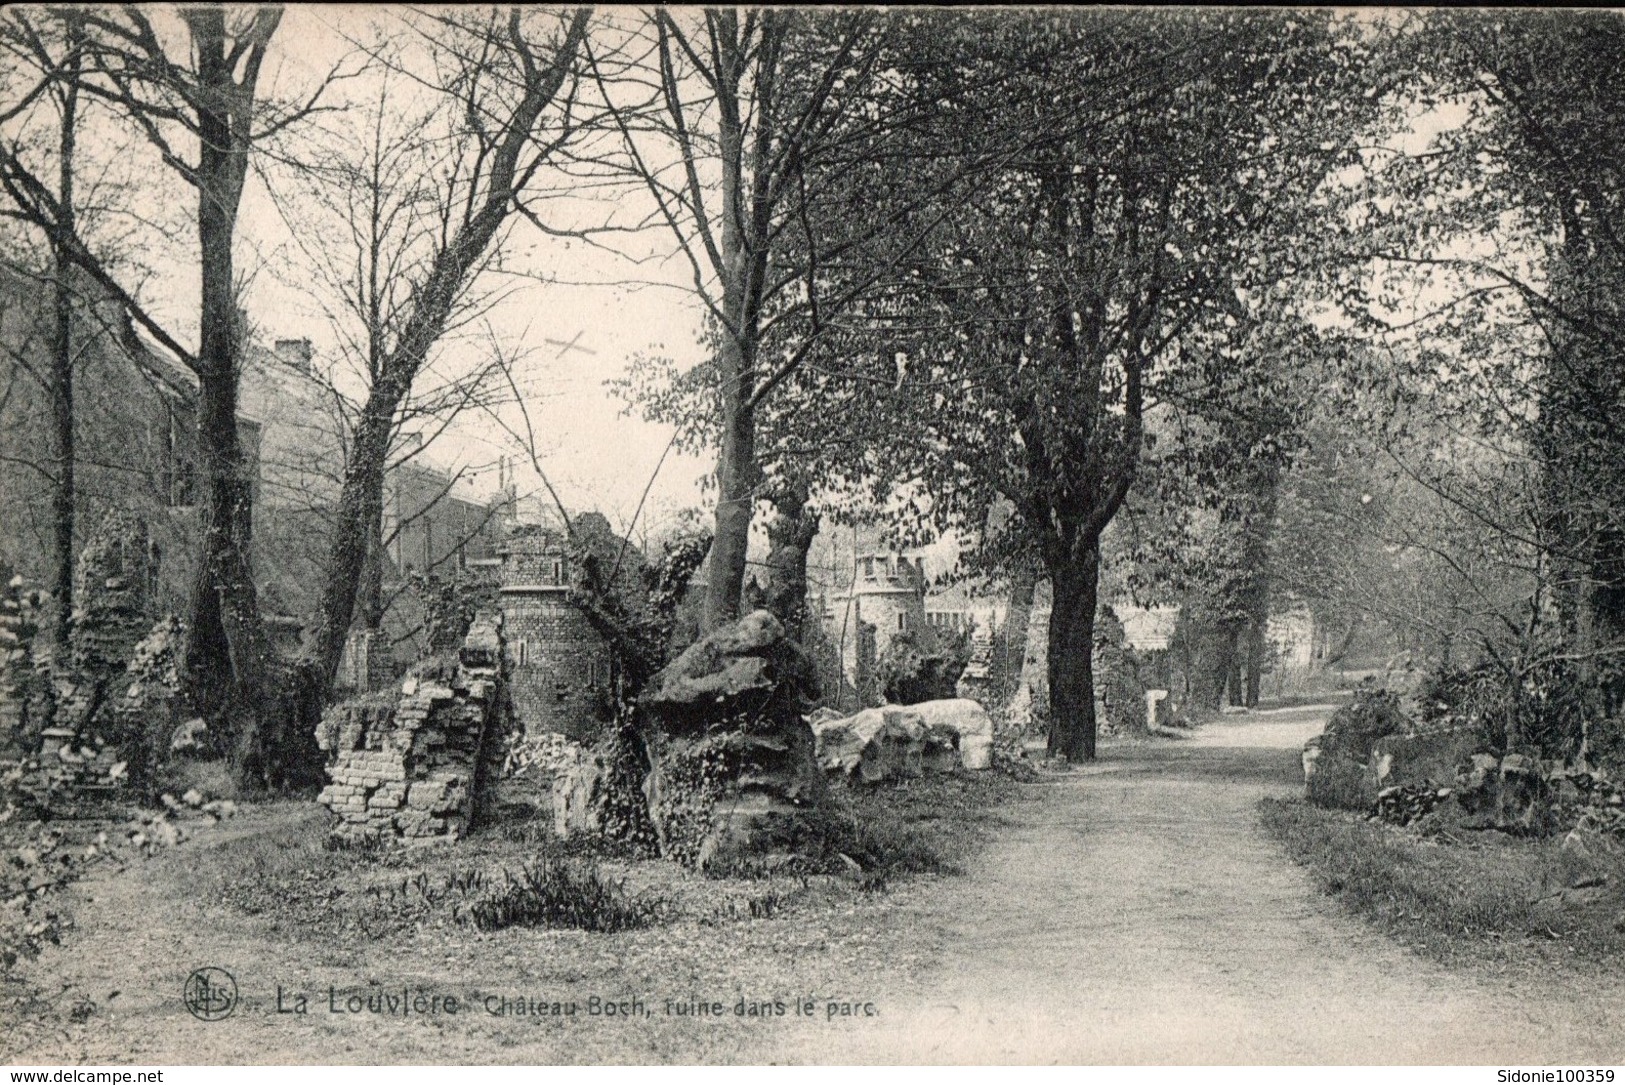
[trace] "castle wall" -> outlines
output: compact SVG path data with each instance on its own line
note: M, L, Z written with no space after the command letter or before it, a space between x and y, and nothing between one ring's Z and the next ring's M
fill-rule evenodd
M610 664L609 645L570 598L573 569L568 549L561 534L538 528L511 536L501 548L501 596L511 693L515 714L528 735L556 732L577 740L590 739L599 732L607 704Z

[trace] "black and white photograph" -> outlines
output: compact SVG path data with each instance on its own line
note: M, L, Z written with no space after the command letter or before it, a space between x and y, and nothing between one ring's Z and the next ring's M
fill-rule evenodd
M0 1056L15 1081L166 1082L187 1067L363 1067L876 1066L1452 1067L1474 1081L1612 1084L1625 1051L1625 12L1502 8L228 5L11 5L0 12Z

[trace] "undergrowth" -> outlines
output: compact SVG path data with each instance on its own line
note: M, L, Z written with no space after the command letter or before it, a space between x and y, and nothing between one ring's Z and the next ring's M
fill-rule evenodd
M655 924L668 909L665 899L654 895L628 895L623 884L609 881L595 866L556 859L547 859L523 867L517 879L504 869L504 885L459 913L481 931L493 931L515 926L574 929L608 933L639 929Z
M1617 851L1565 851L1559 839L1519 839L1491 832L1467 838L1429 836L1295 800L1264 799L1259 806L1263 825L1293 859L1310 869L1322 891L1426 955L1439 959L1501 960L1514 955L1616 961L1625 948L1625 861Z

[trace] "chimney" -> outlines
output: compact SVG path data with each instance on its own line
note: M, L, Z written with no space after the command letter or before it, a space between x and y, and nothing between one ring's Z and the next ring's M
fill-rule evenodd
M300 372L308 375L311 371L312 349L310 340L306 338L300 339L277 339L274 345L275 353L282 362Z

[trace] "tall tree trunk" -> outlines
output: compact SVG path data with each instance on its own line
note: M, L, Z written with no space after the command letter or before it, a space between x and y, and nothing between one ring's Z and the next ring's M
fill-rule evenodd
M771 37L765 30L754 61L748 58L735 12L722 10L715 20L716 92L720 162L720 243L722 306L729 325L721 329L718 356L719 393L722 401L722 431L717 470L718 492L713 545L709 557L709 584L702 617L702 632L708 633L739 616L756 493L761 474L756 458L755 397L759 326L771 226L767 218L767 194L759 189L763 168L761 131L748 152L745 143L747 115L752 108L763 112L757 123L764 126L770 105L775 49L769 47ZM740 83L750 63L757 65L756 101L744 103Z
M1260 699L1262 675L1265 660L1267 644L1264 625L1256 620L1250 623L1245 635L1245 656L1244 663L1245 679L1243 705L1248 708L1257 708Z
M359 619L366 630L376 632L381 629L384 610L383 585L383 573L386 557L383 530L382 503L376 513L369 520L366 556L358 592Z
M56 474L52 495L53 546L53 637L59 649L66 651L72 622L77 489L75 473L76 455L73 331L73 264L61 243L53 246L54 274L51 401ZM59 155L59 197L61 233L68 236L75 235L74 178L79 50L82 33L82 14L69 12L63 16L68 26L68 76L61 95Z
M253 490L245 471L237 426L238 388L242 329L235 301L233 243L249 148L253 83L238 84L234 75L235 51L228 52L224 12L217 8L189 10L185 15L193 41L200 92L197 110L199 149L195 177L199 195L197 216L201 275L197 402L198 452L203 485L198 563L183 659L187 689L202 714L226 721L235 739L234 768L241 784L278 786L286 777L280 759L297 756L281 739L290 722L279 717L280 706L271 686L271 651L261 620L248 558ZM261 15L265 36L274 31L276 17Z
M368 565L373 536L381 533L383 476L390 443L396 400L381 394L377 384L363 411L351 450L341 494L314 618L308 631L304 651L324 680L324 695L330 691L337 674L356 609L358 590Z
M702 620L703 632L710 632L739 616L747 560L750 526L753 518L759 472L756 460L754 415L744 404L730 395L724 409L724 425L717 469L718 490L714 539L709 556L709 580ZM742 362L738 345L724 345L723 354L734 358L723 365L724 383L738 383Z
M1049 567L1053 598L1048 635L1048 670L1051 717L1048 750L1051 756L1065 756L1071 763L1095 758L1097 729L1093 675L1093 637L1098 597L1098 545L1092 545Z
M1226 624L1214 622L1201 630L1197 638L1197 653L1192 665L1195 672L1191 700L1192 704L1211 713L1218 713L1223 707L1233 665L1235 650L1235 639L1232 629Z
M994 661L996 686L1007 699L1016 697L1024 675L1031 615L1038 570L1032 560L1024 560L1015 569L1012 576L1001 657Z
M421 283L414 284L407 314L393 347L384 350L376 312L369 318L374 330L368 361L373 377L344 478L332 544L322 577L322 592L314 615L305 632L304 655L319 676L321 696L329 696L355 614L358 590L368 560L369 540L381 517L384 480L397 412L453 315L465 285L500 229L511 217L535 164L521 166L521 157L532 148L543 112L558 97L586 33L591 10L577 9L550 62L541 62L519 32L518 9L510 13L509 42L518 54L524 71L523 94L504 124L492 131L490 148L471 169L484 181L480 203L467 207L453 234L437 249Z
M807 617L807 560L810 547L819 530L820 517L806 509L809 495L805 482L797 481L781 485L773 497L776 512L766 526L769 544L767 606L784 624L792 639L800 640Z

